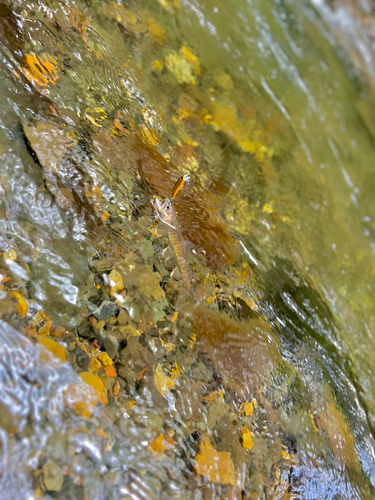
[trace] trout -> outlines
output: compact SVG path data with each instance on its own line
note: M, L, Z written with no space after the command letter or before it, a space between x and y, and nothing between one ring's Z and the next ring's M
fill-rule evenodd
M176 257L178 266L180 271L187 291L190 291L191 284L188 259L187 254L186 245L179 227L178 220L170 199L166 198L162 201L157 198L151 201L151 202L155 209L157 216L166 229L170 245Z

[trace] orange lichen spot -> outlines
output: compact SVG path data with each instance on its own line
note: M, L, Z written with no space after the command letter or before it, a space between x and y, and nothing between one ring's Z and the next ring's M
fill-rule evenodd
M130 400L131 401L128 401L129 408L131 411L136 402L134 400Z
M57 116L58 114L55 108L51 105L50 104L49 108L51 112L54 116Z
M245 413L245 416L252 416L253 414L254 407L258 406L257 405L257 403L255 399L254 398L251 402L243 403L241 406L240 411L243 413Z
M106 223L110 216L109 212L108 212L105 210L104 210L101 215L100 217L103 222Z
M210 402L217 400L221 402L224 402L225 389L221 389L220 390L212 392L205 397L204 396L205 401Z
M43 54L39 56L34 53L29 54L25 54L25 59L29 68L20 68L20 70L33 86L48 88L49 83L56 84L59 77L57 73L57 69L59 65L57 61L47 54Z
M212 295L208 297L207 296L206 300L209 306L210 305L216 300L216 295Z
M119 131L125 134L126 135L130 135L130 134L129 130L124 127L118 119L115 119L113 122L114 127Z
M18 292L13 292L15 291L11 292L11 295L17 298L18 300L17 309L18 311L22 317L25 317L28 310L28 303L26 299L22 297L22 295Z
M160 434L160 435L148 444L147 449L148 452L153 455L153 456L156 460L160 460L164 458L164 452L173 448L173 441L172 439L172 444L167 438L166 440L163 433Z
M178 313L176 310L170 318L169 318L172 323L175 323L177 319L178 315Z
M117 380L113 388L113 392L114 396L118 396L118 395L120 391L120 384L118 380Z
M65 348L53 340L45 337L38 337L37 340L40 344L44 345L52 354L60 359L64 362L66 361L66 352Z
M147 371L150 371L150 368L146 367L143 368L143 369L139 371L138 375L138 379L141 380L143 379L144 375Z
M102 381L97 375L93 375L92 373L88 372L82 372L81 371L80 376L85 383L91 386L96 390L98 395L104 404L108 404L107 391Z
M93 357L90 362L88 369L91 373L97 373L101 367L102 366L98 359L94 357Z
M241 427L242 437L243 441L242 444L245 449L250 450L253 448L254 444L253 440L252 438L253 434L250 430L245 427Z
M284 449L281 453L282 457L287 461L291 461L292 459L291 455L286 451Z
M171 368L171 372L173 376L173 378L177 377L181 372L181 370L178 365L177 362L175 362L173 367Z
M226 452L217 452L210 442L208 437L204 437L204 440L201 446L201 451L197 456L195 462L195 468L198 474L203 475L210 481L217 483L235 485L236 480L234 466L230 453Z
M116 377L116 371L113 365L108 365L110 366L106 366L105 369L106 375L109 377Z

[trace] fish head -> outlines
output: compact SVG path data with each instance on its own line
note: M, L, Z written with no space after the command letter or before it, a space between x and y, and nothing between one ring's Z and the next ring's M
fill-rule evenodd
M175 226L175 214L172 205L171 201L168 197L163 200L158 199L160 198L154 198L153 203L157 216L161 222L169 225L173 227Z

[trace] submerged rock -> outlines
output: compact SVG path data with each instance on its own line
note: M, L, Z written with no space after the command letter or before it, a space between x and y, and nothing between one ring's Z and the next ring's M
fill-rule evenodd
M108 319L112 316L116 316L118 312L118 307L114 302L108 301L103 301L99 307L93 313L93 314L99 321Z
M57 492L61 490L63 482L63 474L61 469L59 465L53 460L49 459L42 468L43 477L43 481L45 488L49 491L53 491Z
M276 369L281 360L276 341L267 322L259 320L253 320L246 322L234 320L227 315L201 306L194 309L191 315L193 322L193 332L197 335L200 347L213 365L214 369L221 378L223 385L235 393L239 400L246 400L254 392L256 388L265 383Z

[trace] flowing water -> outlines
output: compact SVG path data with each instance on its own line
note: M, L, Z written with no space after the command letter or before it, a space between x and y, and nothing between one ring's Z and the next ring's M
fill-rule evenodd
M239 0L45 1L0 0L0 374L0 498L111 499L372 499L375 494L375 171L374 70L372 6L364 0L357 5L347 0L334 5L327 0ZM151 201L154 196L171 197L174 184L185 173L191 177L173 201L187 248L192 286L188 294L164 230L157 223Z

